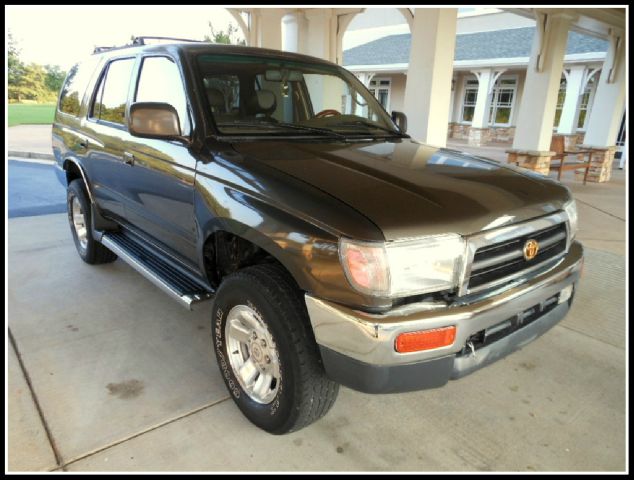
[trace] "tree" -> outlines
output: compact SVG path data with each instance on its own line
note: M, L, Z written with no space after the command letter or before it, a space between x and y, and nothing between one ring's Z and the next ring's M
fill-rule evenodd
M217 33L214 29L211 21L208 21L211 33L211 36L205 34L204 40L208 42L219 44L228 44L247 45L244 39L239 41L234 38L235 34L239 33L239 28L235 25L231 23L228 25L227 32L220 30Z
M24 66L19 57L20 51L15 40L14 40L10 31L8 34L8 78L7 78L9 89L17 85L24 71Z
M66 76L66 72L62 70L59 66L55 65L47 65L44 67L46 74L44 82L47 89L57 94L61 89Z
M9 88L9 94L11 98L15 98L19 101L26 100L33 100L43 102L54 100L56 94L47 88L45 83L46 77L46 70L40 65L32 63L22 69L24 70L18 79L15 85Z

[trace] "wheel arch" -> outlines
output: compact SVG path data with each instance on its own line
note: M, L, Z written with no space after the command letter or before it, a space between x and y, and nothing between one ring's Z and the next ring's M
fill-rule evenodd
M205 225L200 248L200 259L202 268L209 282L213 285L217 285L224 276L246 266L273 262L278 264L287 271L301 290L307 291L311 289L311 282L307 280L298 261L294 259L296 254L295 249L288 249L286 244L253 227L234 219L223 218ZM230 259L226 258L227 251L220 245L228 246L230 241L232 246L237 245L240 249L240 255L249 250L244 256L237 259ZM223 268L223 262L232 262L236 268L225 271L215 278L211 273L213 269ZM209 257L210 252L216 255L214 259Z
M81 164L76 158L72 157L67 157L64 161L62 167L66 175L67 185L69 185L71 181L75 180L77 178L81 178L83 181L88 194L89 200L94 207L95 203L94 197L91 186L86 175L85 170Z

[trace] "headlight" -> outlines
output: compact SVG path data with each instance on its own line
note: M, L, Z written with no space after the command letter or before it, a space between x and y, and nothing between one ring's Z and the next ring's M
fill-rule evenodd
M360 292L375 296L400 297L450 289L457 285L459 274L465 254L465 241L457 234L448 234L418 238L411 240L388 242L357 242L342 238L340 242L340 258L348 280Z
M572 240L575 236L578 230L578 217L577 212L576 201L573 199L564 205L564 210L567 214L570 232L570 239Z

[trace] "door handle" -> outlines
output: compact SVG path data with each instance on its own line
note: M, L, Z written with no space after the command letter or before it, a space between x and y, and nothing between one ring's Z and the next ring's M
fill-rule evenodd
M88 147L88 142L83 140L78 143L78 146L83 149L87 149Z
M129 152L124 152L123 155L123 160L125 164L132 166L134 165L134 162L135 158L133 154Z

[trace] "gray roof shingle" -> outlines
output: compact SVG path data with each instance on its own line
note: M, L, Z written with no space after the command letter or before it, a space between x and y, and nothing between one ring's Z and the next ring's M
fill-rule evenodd
M456 39L455 56L454 61L522 57L529 57L533 38L535 31L535 27L518 28L465 34L457 34ZM378 65L400 63L408 63L411 43L411 34L407 33L384 37L355 47L344 51L343 65L347 66L358 65ZM566 54L597 52L607 52L608 41L599 39L571 31L568 35Z

